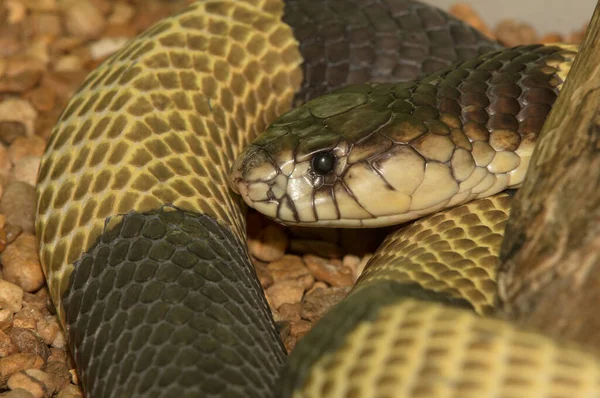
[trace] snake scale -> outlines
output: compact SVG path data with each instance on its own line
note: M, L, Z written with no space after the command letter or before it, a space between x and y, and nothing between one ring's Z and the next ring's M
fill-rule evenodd
M504 50L471 28L432 7L406 0L203 0L153 26L108 59L89 76L67 106L53 132L39 171L36 227L42 263L59 317L66 331L87 397L600 397L600 365L594 356L491 317L496 258L510 204L510 195L499 192L521 182L534 141L576 54L574 46L530 46ZM390 223L434 213L391 234L374 256L353 291L304 337L288 360L245 247L244 201L230 189L229 172L238 157L232 175L233 185L252 206L260 203L285 221L313 223L317 218L333 224L348 217L355 226L376 218ZM265 166L264 160L281 158L321 190L308 201L299 184L287 192L285 165ZM357 184L367 176L367 163L380 174L361 190ZM329 134L304 140L316 125L328 127ZM339 158L310 161L325 148ZM417 170L416 177L392 169L397 166ZM264 135L243 151L264 129L276 139ZM378 131L364 139L357 136L372 128ZM387 190L376 194L375 188L383 184Z

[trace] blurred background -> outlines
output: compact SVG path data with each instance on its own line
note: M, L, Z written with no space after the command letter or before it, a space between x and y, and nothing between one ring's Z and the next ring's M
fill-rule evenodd
M554 32L567 32L580 29L583 22L587 22L593 13L596 2L595 0L472 0L467 3L475 10L488 25L494 26L506 19L510 19L528 23L542 35ZM422 0L423 2L435 5L446 10L458 5L457 0Z

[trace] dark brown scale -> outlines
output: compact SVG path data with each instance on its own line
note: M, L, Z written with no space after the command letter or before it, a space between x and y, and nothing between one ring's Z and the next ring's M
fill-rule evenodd
M291 26L300 44L300 51L305 61L302 67L304 74L304 81L293 102L298 104L345 85L366 82L395 82L411 80L451 65L500 48L499 44L491 41L473 28L435 8L408 0L385 1L381 0L352 0L341 2L334 0L288 0L285 5L283 21Z

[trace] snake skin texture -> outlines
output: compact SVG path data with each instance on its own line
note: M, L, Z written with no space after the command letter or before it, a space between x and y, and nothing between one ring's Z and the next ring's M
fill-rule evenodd
M276 397L277 380L284 357L283 348L245 248L244 205L228 186L228 171L243 148L291 105L331 88L392 72L397 78L419 74L436 65L462 61L497 45L437 10L409 0L325 2L327 11L341 15L329 26L318 18L324 9L316 2L269 0L203 0L156 24L103 63L88 77L60 117L43 158L38 178L36 232L40 248L40 258L59 317L66 330L87 397ZM366 327L379 325L389 306L407 312L406 306L395 307L396 300L382 300L382 310L366 296L368 322L359 317L339 340L352 339ZM465 301L412 284L410 300L399 301L423 307L424 316L438 307L430 301L440 299L469 307ZM580 382L597 370L591 360L581 367ZM340 63L348 66L345 80L333 77ZM342 37L345 41L338 55L328 53ZM376 72L365 72L365 61L377 64ZM392 26L408 33L384 35ZM403 65L398 59L407 55L411 61ZM491 368L490 383L499 380ZM315 28L310 38L306 32L311 23ZM361 301L359 290L352 302ZM398 39L404 43L393 51ZM462 48L458 40L468 40Z
M243 152L234 165L231 178L232 187L241 194L248 205L283 223L297 225L347 227L394 225L478 198L491 196L507 189L519 187L524 178L538 135L576 55L577 46L561 45L549 46L531 45L491 52L415 81L396 84L368 84L349 86L313 100L281 116ZM325 174L317 172L312 161L323 154L334 158L331 170Z
M269 397L285 355L260 285L251 267L247 266L247 254L237 236L206 215L196 215L169 207L146 213L131 212L119 218L117 226L103 233L96 245L75 263L68 292L64 299L69 336L88 394L92 397L113 396L122 397Z
M441 10L414 1L364 0L287 0L283 21L293 27L295 36L300 41L300 51L304 60L303 66L304 80L301 88L295 96L295 103L299 104L346 85L367 82L400 82L414 79L421 75L434 72L455 62L472 58L502 47L486 38L480 32L450 16Z

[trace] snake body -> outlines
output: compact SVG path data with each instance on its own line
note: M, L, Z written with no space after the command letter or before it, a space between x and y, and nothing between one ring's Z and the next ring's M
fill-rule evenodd
M89 397L143 397L392 396L549 396L557 390L570 397L598 395L599 368L596 358L461 308L473 307L484 313L489 306L494 273L483 270L476 261L492 264L506 214L505 196L473 202L420 221L388 238L347 300L326 316L298 346L280 378L285 353L245 247L244 206L229 188L229 170L248 143L285 111L326 92L370 81L385 84L408 80L500 48L476 31L435 9L413 1L343 0L319 1L241 0L206 0L162 21L126 45L91 74L63 112L53 132L39 172L36 227L42 263L54 303L69 340L84 390ZM544 47L521 48L526 64L546 77L539 83L555 95L573 51L553 46L548 56L527 61L528 54ZM519 126L526 126L529 115L517 114ZM449 268L453 262L464 266L459 270Z

